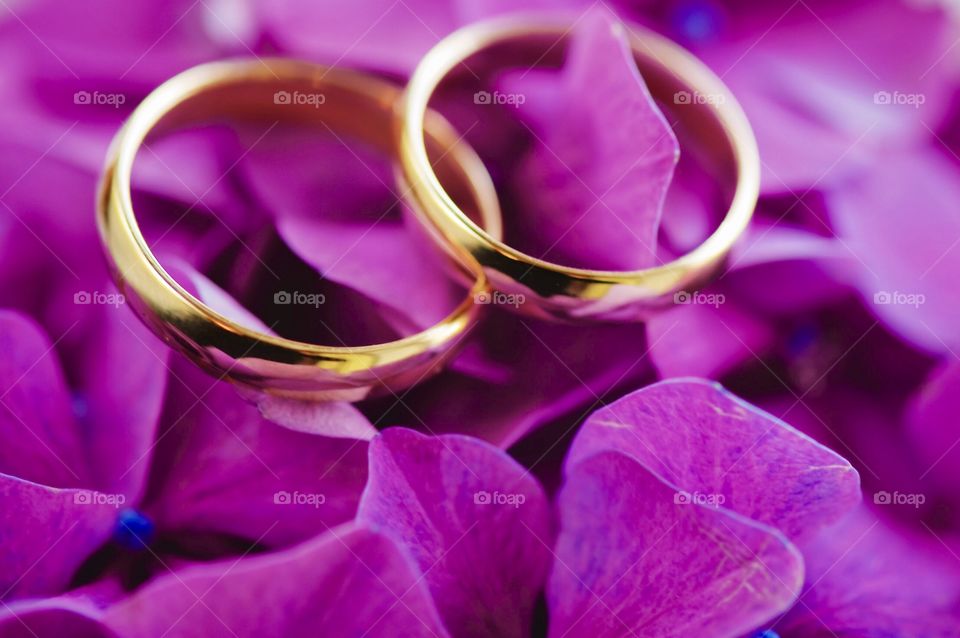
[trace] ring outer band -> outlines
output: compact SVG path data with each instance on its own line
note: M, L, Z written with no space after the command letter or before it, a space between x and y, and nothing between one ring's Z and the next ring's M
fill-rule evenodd
M341 90L360 91L382 104L384 118L390 119L400 89L391 83L362 73L285 59L217 61L192 68L163 83L137 107L112 141L98 190L97 205L98 228L116 284L140 319L161 339L212 374L255 390L299 399L357 401L375 394L396 393L438 370L479 317L475 296L488 291L488 284L479 270L467 297L444 319L419 333L387 343L350 347L323 346L254 331L213 310L187 291L160 264L149 247L137 223L131 196L131 176L137 152L155 126L185 100L215 88L243 82L280 83L314 78L315 87L337 85ZM485 206L484 218L499 220L495 191L481 163L467 144L457 143L457 135L444 119L431 118L445 142L452 142L451 158L461 163L480 206Z
M517 309L524 314L565 322L641 321L673 303L673 295L681 290L693 291L706 283L723 265L733 245L748 226L759 196L760 160L756 140L744 112L727 87L708 67L679 45L638 25L627 26L627 35L637 62L671 78L679 88L725 97L709 105L726 142L735 168L736 183L727 213L713 233L695 249L661 266L631 271L609 271L567 267L528 255L491 236L464 214L446 192L430 166L423 135L423 120L436 87L459 63L491 47L533 37L563 39L569 37L570 22L520 14L475 23L450 34L427 53L413 73L400 103L398 132L402 170L420 208L446 242L443 248L462 269L471 270L480 265L495 291L522 296L526 301Z

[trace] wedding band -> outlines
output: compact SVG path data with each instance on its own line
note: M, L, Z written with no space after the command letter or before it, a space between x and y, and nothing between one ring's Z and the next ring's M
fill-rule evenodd
M654 98L663 103L674 102L677 94L717 96L704 103L687 104L672 115L692 134L723 173L730 193L729 206L724 219L706 240L690 252L660 266L632 271L607 271L561 266L514 249L473 222L453 201L430 165L424 138L424 119L432 96L443 79L474 55L504 49L512 61L519 58L529 66L560 66L572 28L570 22L550 22L541 17L512 16L469 25L444 38L418 63L399 105L399 137L401 166L422 214L442 241L442 246L460 267L472 272L479 263L495 291L524 299L518 310L544 319L629 321L640 320L672 302L675 292L697 290L722 266L731 247L747 227L759 196L760 160L754 135L743 111L723 82L693 55L667 39L633 24L625 29L637 64Z
M475 268L472 287L465 300L440 322L419 333L392 342L356 347L335 347L300 342L252 330L211 309L190 293L166 272L152 252L138 225L131 197L131 176L137 152L149 137L189 124L219 118L241 121L283 120L307 124L320 124L375 145L377 149L394 156L394 108L401 89L390 83L362 73L290 60L272 59L216 62L189 69L156 88L135 110L112 142L99 188L97 217L100 234L118 286L138 315L155 334L211 373L241 385L275 394L313 400L360 400L372 394L402 390L440 368L476 320L479 308L473 299L488 290L482 271ZM498 235L500 216L495 189L479 158L446 121L431 113L427 126L438 169L457 182L478 212L480 223ZM315 101L281 98L299 95L323 95Z

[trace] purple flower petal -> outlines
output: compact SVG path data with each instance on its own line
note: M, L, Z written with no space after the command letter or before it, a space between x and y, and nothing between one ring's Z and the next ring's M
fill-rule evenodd
M790 607L802 584L803 566L799 553L779 532L724 509L677 501L677 489L631 458L616 452L599 452L573 466L559 497L561 528L547 594L550 611L550 637L591 638L636 635L680 638L693 635L734 637L743 634Z
M0 315L0 437L3 441L0 451L0 469L3 473L55 487L89 486L91 476L79 427L72 413L69 393L52 343L33 321L16 312L2 311Z
M311 541L282 552L183 569L154 581L125 601L108 610L105 622L123 636L207 637L217 635L307 637L318 636L382 636L443 638L447 635L420 574L408 555L385 535L351 525L336 528Z
M532 430L571 413L578 419L607 393L639 385L652 377L643 325L598 326L585 330L580 326L559 325L527 320L506 311L493 311L471 334L461 358L451 363L452 370L415 388L402 398L410 414L400 421L395 415L385 423L419 426L432 433L451 432L468 434L502 447L511 445ZM388 398L387 407L393 407L397 401Z
M481 442L461 436L427 437L409 430L391 428L382 433L370 446L370 480L359 508L357 521L394 535L410 551L422 572L447 627L460 636L529 636L533 607L549 569L551 534L547 500L536 480L499 450Z
M145 85L155 85L181 70L204 60L220 57L230 51L240 51L244 45L237 37L230 39L228 47L217 47L204 35L205 26L218 24L208 6L180 0L161 6L147 7L115 0L97 0L84 6L62 7L57 2L44 1L17 8L18 20L9 20L7 37L17 37L22 43L22 51L30 51L33 75L63 88L63 98L75 109L72 119L80 119L80 112L91 118L89 104L73 104L72 95L77 90L141 89L145 93ZM124 104L129 110L134 104L134 93ZM100 16L97 20L90 20L91 15ZM108 105L105 109L116 110Z
M859 476L845 459L796 430L727 392L718 384L696 379L679 379L656 383L633 393L591 415L575 439L566 462L568 472L594 454L612 449L630 456L656 476L692 494L722 495L722 506L745 517L776 528L793 541L803 539L846 513L860 501Z
M883 638L890 636L922 636L926 638L955 637L960 620L955 604L960 591L960 568L952 551L927 530L913 533L898 530L880 520L864 507L852 513L837 524L826 529L802 549L807 567L805 590L796 607L772 627L785 638L832 635Z
M726 301L722 293L714 293L707 291L696 295L715 295L692 298L720 300L714 306L698 303L682 306L651 318L647 323L652 358L662 377L696 376L716 378L728 372L743 362L761 354L772 344L775 336L771 327L751 314Z
M892 0L876 2L820 3L750 5L750 10L734 9L732 24L716 46L705 46L695 49L731 87L752 122L763 159L762 189L772 193L804 192L812 186L834 186L861 170L871 157L914 137L928 135L924 126L936 126L949 103L949 65L944 63L943 54L955 38L941 12ZM883 103L883 94L924 95L922 105ZM896 33L900 47L888 47L888 34Z
M75 602L53 599L15 603L0 610L0 638L37 638L43 636L69 636L73 638L118 638L117 634L99 621L95 611Z
M319 272L324 280L333 281L357 291L390 310L388 318L401 333L425 328L439 321L453 310L463 295L449 279L441 261L434 256L432 246L426 245L404 221L402 214L406 206L395 186L388 160L352 139L333 139L327 135L305 139L302 131L273 133L244 158L243 169L258 198L276 218L277 232L293 252Z
M920 478L932 478L956 503L956 487L960 478L960 393L960 363L952 362L939 367L923 385L909 406L906 414L907 434L919 454Z
M236 133L226 127L203 126L179 131L151 142L139 152L132 178L133 189L186 205L191 213L202 215L215 214L236 230L243 220L230 213L237 207L238 194L231 178L232 165L248 150L239 143ZM177 215L184 215L182 206Z
M72 489L56 489L0 474L0 509L3 513L4 524L0 529L0 599L55 594L67 586L76 570L93 550L100 546L111 534L123 495Z
M839 235L857 257L861 266L860 289L874 311L894 329L918 345L936 352L946 352L960 348L960 324L953 319L960 315L960 294L955 284L960 269L960 215L955 204L960 200L958 168L933 149L912 152L906 151L886 155L861 180L832 194L828 201Z
M564 87L560 114L531 128L538 140L520 169L520 195L524 213L520 230L534 255L570 265L614 270L640 268L656 264L657 233L662 206L679 156L679 146L670 126L653 101L634 62L622 25L605 10L593 10L574 29L566 66L562 72Z
M248 310L229 293L188 264L178 259L168 259L165 264L165 270L187 291L215 311L244 327L268 335L275 335L274 331L255 315Z
M843 242L833 237L824 237L779 221L773 224L755 223L735 247L728 272L722 276L725 292L757 313L781 315L794 315L844 300L850 293L849 283L854 279L858 266L857 258Z
M410 0L403 2L391 2L387 0L371 0L360 5L343 0L335 0L322 5L287 0L276 2L258 1L255 6L261 23L288 51L330 63L345 63L403 73L409 73L430 47L457 25L453 11L449 4L428 0Z
M260 394L254 401L265 419L297 431L317 435L339 438L363 440L371 440L377 433L377 429L351 404L340 402L319 403L286 398L268 394Z
M349 439L331 439L286 429L264 419L256 408L241 400L230 385L210 378L185 361L178 359L172 367L173 376L154 458L151 486L142 508L165 530L201 529L260 540L267 545L288 544L316 534L353 517L366 477L365 443ZM349 414L345 417L355 420L357 415Z
M89 452L96 488L125 494L132 501L141 497L151 457L148 452L153 445L167 383L169 350L123 305L89 307L92 316L85 318L82 325L77 327L77 340L64 339L64 357L78 379L74 391L74 406L82 425Z

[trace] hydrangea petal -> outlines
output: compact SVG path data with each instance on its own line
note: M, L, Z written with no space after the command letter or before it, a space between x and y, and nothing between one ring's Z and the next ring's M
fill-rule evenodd
M337 0L321 4L305 4L294 0L270 1L260 0L254 4L261 23L289 51L331 63L345 62L364 67L372 67L398 73L409 73L426 51L457 24L450 5L432 0L408 0L400 3L387 0L372 0L359 5L348 0Z
M677 500L678 490L626 455L615 452L602 452L578 463L568 476L559 497L561 529L556 548L557 557L547 586L551 637L605 637L639 635L665 638L704 635L731 638L745 633L789 608L802 585L803 562L795 547L778 532L723 509Z
M582 327L530 321L507 311L491 309L488 318L470 334L463 356L464 366L457 359L451 364L452 371L427 381L404 395L401 401L410 414L383 416L383 423L419 426L432 433L462 432L502 447L508 447L532 430L573 412L579 417L605 395L638 385L652 377L644 326L638 325L597 326L585 331ZM396 400L387 398L387 407L395 406ZM378 423L381 417L370 417Z
M564 107L559 116L535 126L536 143L520 169L520 195L524 210L520 231L535 255L574 266L619 270L655 266L658 226L664 201L679 155L678 143L670 126L652 99L640 75L627 42L624 27L605 10L591 11L574 29L567 64L563 71Z
M348 439L371 440L377 433L376 428L351 404L340 402L321 403L284 398L269 394L261 394L255 398L255 402L264 418L294 430L311 434Z
M184 289L215 311L240 325L252 330L275 337L275 332L259 318L247 309L229 293L188 264L181 260L173 258L166 260L165 269Z
M257 636L313 637L318 635L347 636L448 637L417 569L408 556L385 535L348 524L334 529L314 540L285 551L233 561L192 567L159 578L126 600L108 610L104 621L122 635L188 637L231 635L240 637Z
M702 294L713 294L717 302L714 306L697 303L681 306L653 317L647 322L648 336L651 343L651 356L662 377L697 376L716 378L728 372L741 363L761 354L772 344L775 336L772 328L751 314L727 302L722 293L712 293L708 291Z
M229 47L218 47L203 35L203 27L209 8L204 5L182 0L162 5L142 5L113 0L97 0L84 6L65 7L54 1L44 1L17 8L18 20L10 20L8 37L22 38L24 51L29 51L34 76L56 83L64 89L64 103L76 108L72 119L78 119L80 110L86 108L89 118L90 104L74 103L72 96L75 90L123 90L127 95L126 108L132 108L136 97L181 70L205 60L220 57L231 50L240 51L244 45L238 40L231 41ZM108 46L109 55L104 55L104 46L94 47L91 42ZM90 20L91 15L101 16L96 20ZM103 109L115 110L111 105Z
M895 529L862 507L829 528L801 548L807 567L807 581L799 603L772 627L783 636L847 635L868 638L885 638L891 636L921 636L929 638L946 638L956 636L960 618L954 604L960 592L960 566L951 550L926 531L910 532Z
M91 313L77 329L76 339L64 340L64 359L75 374L74 407L84 431L95 487L112 492L123 493L132 501L141 497L150 461L149 451L153 444L167 383L169 349L149 331L125 305L119 306L90 306Z
M549 569L551 537L548 503L537 481L501 451L477 440L453 435L427 437L409 430L394 427L385 431L370 445L370 480L360 505L357 521L395 536L410 551L422 572L447 627L460 636L528 636L534 604Z
M948 105L951 70L942 56L955 38L940 10L892 0L835 4L830 2L768 3L737 12L722 42L695 49L732 88L754 127L763 160L762 189L774 193L806 190L812 185L833 186L863 169L871 157L926 132L925 126L936 126ZM893 103L893 94L924 96L921 105ZM896 32L900 47L888 47L889 33ZM891 101L884 104L884 93Z
M56 487L75 487L89 484L90 474L79 427L72 412L69 394L54 346L40 328L31 320L14 311L1 311L0 316L0 437L3 441L0 451L0 472Z
M462 297L445 273L442 264L408 227L402 216L406 206L395 186L389 163L370 148L350 140L333 139L329 136L304 136L301 130L273 132L244 158L242 169L258 198L276 218L277 232L294 253L317 270L323 278L353 289L391 310L398 330L423 329L439 321L453 310Z
M119 638L116 633L102 623L84 607L66 603L43 601L39 603L16 604L0 610L0 638L37 638L43 636L69 636L73 638Z
M953 319L960 315L960 293L955 285L960 268L960 214L955 203L960 200L960 170L936 151L922 149L884 155L860 181L830 195L828 202L839 235L857 256L862 266L859 287L874 311L894 329L918 345L936 352L947 352L960 348L960 325Z
M56 489L0 474L0 509L3 513L4 523L0 528L0 600L8 598L56 594L69 583L75 571L91 552L103 543L111 533L123 496L75 489Z
M743 238L734 248L729 269L722 277L725 293L757 313L781 315L794 315L844 300L850 293L850 282L854 280L859 265L856 257L842 241L834 237L825 237L779 222L772 225L757 221L748 229Z
M922 479L928 477L936 482L951 495L955 493L956 486L960 480L960 396L960 363L953 362L942 365L928 378L910 404L906 414L907 431L911 442L919 454Z
M366 478L366 443L351 439L332 439L290 430L265 420L257 409L241 399L229 384L211 379L188 362L178 359L172 367L173 376L158 440L150 489L143 507L162 526L169 530L202 529L262 540L265 545L288 544L316 534L353 516Z
M802 539L845 514L860 501L859 476L845 459L783 422L732 395L716 383L697 379L679 379L660 382L633 393L591 414L576 437L566 463L568 472L594 454L607 450L617 450L637 460L645 468L691 494L722 495L724 507L743 516L774 527L793 540Z

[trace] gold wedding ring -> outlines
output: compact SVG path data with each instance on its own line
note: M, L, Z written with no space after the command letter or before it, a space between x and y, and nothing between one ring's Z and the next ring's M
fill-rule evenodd
M148 138L188 124L225 118L235 121L281 120L320 125L369 143L390 156L395 155L393 128L394 108L401 90L392 84L362 73L289 60L272 59L216 62L192 68L161 85L138 106L112 142L98 195L98 225L118 286L134 310L153 332L213 374L243 385L276 394L316 400L358 400L379 392L397 392L437 370L476 320L479 308L473 299L488 289L482 271L474 269L473 285L465 300L440 322L419 333L392 342L356 347L336 347L299 342L252 330L211 309L174 280L159 263L138 226L131 195L131 176L138 151ZM496 193L479 157L438 114L427 117L427 135L437 158L436 169L456 184L475 209L482 225L498 235L500 222ZM276 95L323 94L322 105L277 99Z
M589 320L636 321L672 302L675 292L696 290L722 266L731 247L745 229L753 213L759 194L760 164L755 138L743 111L722 81L692 54L663 37L638 26L626 27L628 39L639 69L655 99L667 105L679 94L717 96L708 103L686 105L672 114L698 144L697 152L709 156L729 194L729 207L723 220L706 240L690 252L657 267L631 271L607 271L568 267L542 260L511 247L470 219L447 193L441 179L431 167L424 136L424 123L431 98L440 83L465 61L480 53L502 52L519 66L560 66L572 30L570 22L550 22L541 17L512 16L469 25L446 37L428 52L416 68L401 101L399 133L401 166L424 220L459 267L472 273L480 265L496 291L525 300L519 311L541 317L562 320Z

